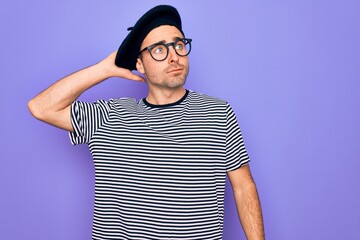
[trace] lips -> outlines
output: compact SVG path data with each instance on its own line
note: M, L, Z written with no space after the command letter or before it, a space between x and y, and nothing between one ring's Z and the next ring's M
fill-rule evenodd
M169 73L178 72L183 70L183 68L174 68L176 69L171 69L166 72Z

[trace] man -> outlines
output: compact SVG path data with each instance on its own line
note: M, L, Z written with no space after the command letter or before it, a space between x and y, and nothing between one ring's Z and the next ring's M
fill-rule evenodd
M228 102L184 89L184 84L189 70L188 55L191 50L191 39L185 38L177 10L171 6L161 5L150 10L140 18L121 45L118 51L113 53L99 63L74 73L60 80L36 96L28 105L31 112L38 119L70 132L72 144L87 143L94 159L96 176L95 189L95 201L92 239L221 239L223 226L224 196L226 173L229 178L233 188L239 216L246 235L248 239L264 239L264 234L261 210L256 188L248 164L249 160L235 116ZM110 77L118 77L138 81L145 81L148 86L148 96L138 102L127 98L113 99L91 103L76 101L80 94ZM144 78L130 72L135 69L142 74Z

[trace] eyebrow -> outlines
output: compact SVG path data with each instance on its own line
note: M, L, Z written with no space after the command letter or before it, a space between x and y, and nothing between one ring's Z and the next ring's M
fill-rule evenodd
M161 40L161 41L155 43L152 45L159 44L164 44L167 42L165 40ZM173 41L177 41L178 40L183 38L181 37L173 37Z

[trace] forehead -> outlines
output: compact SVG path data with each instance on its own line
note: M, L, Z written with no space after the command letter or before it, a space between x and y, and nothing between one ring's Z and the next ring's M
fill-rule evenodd
M144 39L141 45L141 49L147 46L161 41L170 42L177 38L181 38L185 37L183 35L176 27L168 25L162 25L151 30L148 34Z

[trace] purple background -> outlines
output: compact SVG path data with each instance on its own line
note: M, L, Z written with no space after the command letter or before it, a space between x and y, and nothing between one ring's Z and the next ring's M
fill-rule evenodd
M0 239L19 239L85 240L91 237L94 180L93 163L86 145L74 147L70 144L67 133L31 118L27 108L28 100L58 79L70 73L101 60L116 49L127 33L126 28L132 25L147 10L161 2L175 5L181 14L186 35L193 38L193 51L190 56L191 68L186 88L227 99L232 105L238 117L248 151L252 159L251 168L259 190L263 209L267 239L285 240L322 239L360 239L360 103L360 1L330 0L300 1L291 0L261 1L256 0L240 1L114 1L65 0L59 1L33 0L35 1L13 0L0 2L1 63L0 100L1 117L0 218ZM88 101L126 96L143 97L146 93L146 85L119 79L111 79L85 92L80 99ZM245 239L238 221L231 190L226 189L224 240Z

